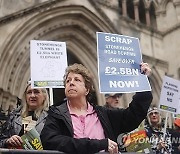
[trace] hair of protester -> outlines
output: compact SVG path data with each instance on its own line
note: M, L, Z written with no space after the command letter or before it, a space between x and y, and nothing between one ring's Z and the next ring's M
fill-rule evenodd
M42 92L45 98L45 99L42 105L34 111L34 113L37 119L39 117L43 110L44 111L48 111L49 105L49 96L48 92L46 88L39 88ZM28 84L25 89L23 97L22 106L22 108L21 113L22 117L26 117L28 114L28 107L26 97L26 93L29 86L31 86L31 84Z
M85 84L86 89L90 91L89 92L86 97L87 100L90 101L93 91L94 93L93 79L92 74L90 72L84 65L75 63L74 64L67 67L65 71L64 78L64 85L66 85L66 80L70 72L71 73L79 74L83 77Z

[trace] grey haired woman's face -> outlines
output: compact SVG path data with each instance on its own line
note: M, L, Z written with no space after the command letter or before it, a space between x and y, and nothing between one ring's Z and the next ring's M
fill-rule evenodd
M35 89L37 88L31 88L31 86L29 86L26 91L25 93L27 105L28 105L29 111L31 111L35 110L43 104L45 100L45 97L43 93L41 88Z

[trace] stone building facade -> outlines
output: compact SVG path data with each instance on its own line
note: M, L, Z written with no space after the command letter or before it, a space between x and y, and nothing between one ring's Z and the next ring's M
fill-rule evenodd
M158 105L163 76L167 75L179 80L180 78L180 54L179 41L178 39L180 35L180 0L22 0L18 1L14 0L0 0L0 86L0 107L6 112L11 105L16 106L17 98L22 98L24 89L30 77L30 48L29 44L30 40L50 40L63 41L67 43L68 63L71 64L75 62L82 63L93 73L94 79L94 84L96 92L97 103L103 106L105 102L104 95L99 93L98 86L97 64L96 41L96 32L99 31L127 35L139 38L144 62L148 62L152 68L152 74L149 79L151 84L154 98L152 105ZM128 106L127 102L129 102L132 94L123 94L122 106ZM64 95L63 90L54 90L54 95L55 99L62 99Z

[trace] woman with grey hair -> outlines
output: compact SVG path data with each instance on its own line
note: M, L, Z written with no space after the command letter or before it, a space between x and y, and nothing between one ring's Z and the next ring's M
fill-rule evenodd
M171 139L170 135L167 129L164 132L165 127L164 129L162 125L162 120L160 111L156 107L152 107L148 109L147 119L149 124L148 125L145 129L146 129L147 137L148 135L149 139L153 153L158 154L170 154L172 152L172 148Z
M33 88L32 89L31 84L28 84L25 90L24 95L24 97L21 106L13 111L10 115L9 118L5 124L7 129L3 130L3 131L0 137L0 147L3 148L10 148L8 147L15 148L15 149L21 146L22 142L21 136L27 131L34 127L35 127L38 133L40 134L42 129L44 126L45 121L49 104L49 96L47 90L43 88Z

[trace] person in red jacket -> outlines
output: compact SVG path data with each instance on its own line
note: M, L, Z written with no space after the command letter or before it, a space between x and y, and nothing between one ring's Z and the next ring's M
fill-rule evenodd
M92 93L94 89L91 74L82 64L74 64L67 67L64 77L65 90L65 94L67 98L67 101L59 106L52 106L49 110L45 125L43 129L41 134L41 138L43 146L43 149L50 150L58 150L66 153L79 154L85 154L96 153L102 151L108 151L111 153L118 153L118 146L116 142L118 135L124 132L128 132L133 130L138 127L140 123L144 120L147 114L148 109L152 100L152 95L150 91L144 92L139 92L134 95L131 103L128 108L124 109L110 109L105 107L92 104L89 100ZM146 75L150 74L151 70L146 62L141 64L141 69Z

